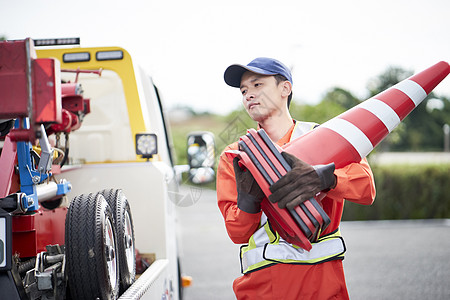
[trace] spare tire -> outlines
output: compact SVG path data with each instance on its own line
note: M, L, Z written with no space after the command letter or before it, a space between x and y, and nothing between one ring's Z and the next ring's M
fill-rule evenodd
M119 290L118 262L116 252L116 235L112 211L102 194L91 194L87 195L83 194L74 198L69 206L66 219L65 230L66 269L70 293L73 299L117 299Z
M134 235L134 231L130 206L122 190L118 189L106 189L100 192L105 198L112 209L116 227L117 241L117 248L119 263L120 285L120 293L124 292L135 280L136 270L135 242Z

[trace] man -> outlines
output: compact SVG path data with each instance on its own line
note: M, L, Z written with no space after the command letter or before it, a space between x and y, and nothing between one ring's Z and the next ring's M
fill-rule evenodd
M224 218L228 235L235 244L248 244L241 247L241 267L244 274L233 282L233 289L238 299L348 299L342 261L346 249L338 229L343 211L344 199L361 204L370 205L376 196L372 172L366 160L346 166L333 172L320 172L313 167L289 154L282 153L293 169L272 185L269 200L277 203L282 208L292 208L321 191L327 192L321 203L331 222L318 241L309 252L286 242L272 228L266 217L261 211L261 202L264 195L250 173L240 168L236 160L231 163L223 152L220 158L217 177L217 195L219 208ZM292 97L292 78L290 70L279 61L268 58L258 58L246 65L231 65L224 73L225 82L230 86L239 88L243 96L243 104L250 117L257 122L259 128L263 128L272 140L281 146L287 143L292 139L314 128L317 124L292 120L288 108ZM237 142L227 146L225 150L238 149ZM323 241L332 241L332 246L323 248ZM268 248L275 250L276 258L269 256ZM327 255L319 254L325 249Z

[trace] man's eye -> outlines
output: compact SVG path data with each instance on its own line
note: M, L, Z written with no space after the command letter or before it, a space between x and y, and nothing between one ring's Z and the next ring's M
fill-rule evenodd
M257 87L263 85L260 83L255 83L255 85L253 86Z
M247 91L248 90L241 90L242 95L245 95Z

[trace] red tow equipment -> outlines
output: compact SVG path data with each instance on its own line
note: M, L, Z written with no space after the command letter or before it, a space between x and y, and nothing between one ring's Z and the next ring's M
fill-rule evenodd
M81 86L77 83L61 83L60 66L58 59L46 58L37 58L32 40L28 38L20 41L0 41L0 120L20 119L20 128L13 128L4 138L4 144L0 161L0 198L6 197L10 194L25 195L25 193L16 193L19 189L19 176L14 172L18 157L17 142L28 142L32 145L36 145L36 139L43 135L40 131L41 124L45 125L46 135L63 133L67 134L79 128L85 115L90 112L89 99L83 98ZM55 209L41 209L36 203L33 213L26 214L22 213L12 216L12 253L20 253L20 257L34 257L38 252L45 251L47 245L59 244L63 246L65 237L64 225L67 208L62 206ZM45 200L44 195L52 195L57 192L57 183L49 182L45 185L41 184L34 194L40 194L39 202ZM78 79L78 73L94 73L100 75L102 70L62 70L66 72L75 72ZM60 165L53 164L48 176L54 175L59 172ZM29 128L24 126L24 120L28 120ZM68 150L66 135L66 159ZM24 185L24 181L20 180L20 185Z
M17 118L23 119L29 117L31 129L19 128L11 130L10 135L11 140L16 141L27 141L34 142L39 128L40 124L56 123L61 122L61 102L60 98L61 90L61 84L59 68L59 61L55 59L37 59L32 39L26 39L22 41L4 41L1 45L2 55L0 55L0 96L2 107L0 114L0 119Z
M354 107L321 125L315 129L292 141L281 148L271 141L267 135L262 129L257 132L251 128L246 135L241 137L239 143L239 151L231 151L225 152L231 161L235 156L240 157L240 164L245 166L252 174L267 197L271 194L268 187L291 169L279 152L285 151L312 165L334 163L337 169L352 163L358 162L369 154L415 107L419 105L434 88L450 73L449 63L441 61L433 66L401 82ZM311 242L316 241L321 232L328 226L330 220L319 204L321 192L316 197L312 198L293 210L280 209L277 204L271 203L266 197L262 202L262 209L281 237L287 241L309 251L312 247Z

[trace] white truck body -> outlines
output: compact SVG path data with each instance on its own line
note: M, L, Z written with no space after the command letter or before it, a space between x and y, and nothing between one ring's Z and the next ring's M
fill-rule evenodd
M78 74L78 81L82 86L85 98L90 98L90 112L83 121L83 125L77 131L70 133L70 163L63 167L58 177L67 179L72 184L72 190L68 195L69 199L77 195L90 193L109 188L122 189L130 204L134 226L136 248L140 253L152 255L157 259L126 292L120 299L179 299L180 275L176 234L175 202L169 194L176 195L177 187L170 152L170 142L158 93L150 77L145 74L143 70L135 66L127 52L123 49L116 47L109 48L83 48L38 50L38 57L55 57L61 61L61 69L102 69L101 77L95 74ZM148 160L143 159L135 154L135 133L155 133L158 140L158 153ZM90 60L82 62L64 62L64 55L68 53L81 53L90 53ZM123 59L96 61L96 55L100 50L108 53L121 52ZM76 74L62 72L62 80L74 82Z

